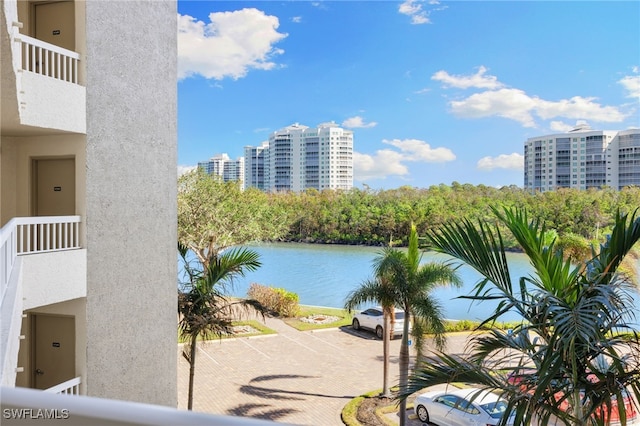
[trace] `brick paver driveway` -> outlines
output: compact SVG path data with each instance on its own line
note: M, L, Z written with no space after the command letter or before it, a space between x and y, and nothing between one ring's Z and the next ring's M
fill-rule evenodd
M278 422L302 425L341 425L340 413L345 404L354 397L382 386L382 343L370 333L352 331L350 327L309 332L299 332L276 319L268 318L265 325L276 330L279 334L250 338L238 338L210 342L201 346L197 354L194 399L194 410L208 413L269 419ZM178 385L179 408L186 408L188 383L188 362L182 357L179 348ZM400 339L394 339L391 343L391 383L397 383L398 358ZM466 336L449 338L449 347L457 352L462 345Z

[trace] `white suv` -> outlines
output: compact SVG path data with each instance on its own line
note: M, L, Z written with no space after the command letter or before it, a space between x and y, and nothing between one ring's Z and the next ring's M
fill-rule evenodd
M383 336L384 319L383 321L383 312L381 307L374 307L365 310L359 313L355 314L352 323L353 330L358 330L361 328L370 330L375 332L376 336L381 340ZM393 335L402 335L404 324L404 311L396 308L395 311L395 320L393 332Z

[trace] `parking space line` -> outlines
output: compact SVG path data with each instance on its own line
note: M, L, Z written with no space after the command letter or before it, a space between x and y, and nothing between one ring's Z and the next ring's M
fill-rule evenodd
M291 341L311 351L315 353L319 353L319 352L306 345L303 344L296 340L289 337L285 335L282 335L282 337L286 338Z
M316 339L319 340L325 344L330 346L341 351L344 349L329 342L317 336L312 333L307 334Z
M198 345L198 349L207 357L215 363L215 364L220 365L220 363L218 362L212 357L204 350L200 347Z
M247 342L246 339L240 339L240 341L254 350L259 353L266 357L266 358L271 359L271 357L265 353L261 351L252 345Z

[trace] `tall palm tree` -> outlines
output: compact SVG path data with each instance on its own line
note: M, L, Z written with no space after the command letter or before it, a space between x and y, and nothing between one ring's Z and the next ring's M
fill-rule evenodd
M401 344L399 364L400 388L407 387L409 364L409 326L413 317L412 337L419 356L421 352L425 333L430 332L434 334L434 341L438 349L443 349L445 341L444 333L445 329L442 308L436 299L431 295L431 291L440 286L452 285L461 287L461 281L455 269L448 264L432 262L421 264L422 255L418 245L418 236L415 225L411 224L408 249L404 251L386 247L374 261L374 272L377 280L367 287L366 283L349 296L346 305L354 307L361 303L374 300L393 312L392 306L404 310L404 326ZM406 400L402 400L399 407L400 417L400 425L404 426L406 421ZM384 332L385 338L390 333Z
M545 425L554 418L567 425L603 425L616 416L625 423L630 399L625 393L631 388L637 400L640 396L640 341L634 328L633 291L624 276L616 273L624 257L640 238L640 218L636 218L637 210L631 215L617 213L613 230L606 242L596 249L590 259L573 266L553 244L544 245L545 226L537 220L529 221L525 210L492 209L498 220L517 240L533 266L533 274L520 278L517 284L511 281L502 235L497 225L477 224L465 219L442 226L428 235L435 250L453 256L477 270L483 277L468 298L477 301L493 300L499 302L494 312L483 324L491 324L508 311L516 311L523 321L509 332L494 329L488 333L476 335L469 343L469 356L459 358L440 353L416 367L407 388L402 389L400 398L404 399L414 392L428 386L456 381L469 381L488 389L500 391L508 402L506 419L512 413L516 424L529 424L535 419ZM511 374L495 374L506 369Z
M254 251L242 248L233 249L211 258L206 268L198 261L195 267L190 260L189 248L179 243L178 249L187 279L179 291L178 298L179 328L180 335L186 340L188 345L183 350L183 356L189 361L190 367L189 376L188 409L192 410L193 400L193 390L197 349L196 343L199 338L208 339L225 336L232 333L232 320L243 311L247 312L252 310L264 314L264 309L257 301L244 299L240 300L232 299L227 296L228 286L233 283L234 278L244 275L245 271L253 271L261 265L258 254Z
M395 294L388 279L381 275L377 275L374 279L370 279L365 281L355 290L348 294L345 304L345 309L351 312L359 306L365 303L378 303L382 307L383 313L383 385L381 397L391 397L389 382L389 363L390 339L394 329L395 317ZM381 254L374 262L374 268L375 270L379 259L385 255Z

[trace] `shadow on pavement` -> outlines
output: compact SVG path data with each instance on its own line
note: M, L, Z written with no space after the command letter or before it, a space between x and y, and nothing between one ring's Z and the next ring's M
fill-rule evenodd
M365 330L354 330L351 325L347 325L349 326L342 326L338 327L340 331L354 336L357 337L368 340L378 340L373 332L369 332Z
M226 411L227 414L242 417L249 417L275 421L283 418L290 414L298 412L300 411L298 410L286 408L272 409L268 409L271 406L267 404L242 404ZM267 408L267 411L263 411Z
M349 399L355 397L346 395L344 396L329 395L302 391L297 391L274 388L275 387L265 387L252 385L252 383L258 382L259 383L273 380L288 379L298 380L301 379L310 378L314 379L319 377L314 376L296 375L283 374L281 375L271 375L259 376L251 380L248 385L241 385L239 389L241 393L260 397L265 399L288 400L303 400L305 396L313 396L338 399Z

